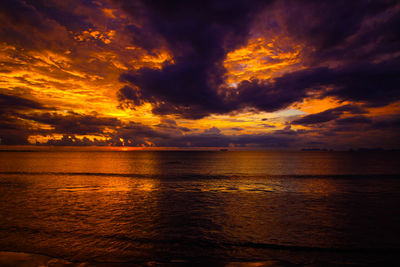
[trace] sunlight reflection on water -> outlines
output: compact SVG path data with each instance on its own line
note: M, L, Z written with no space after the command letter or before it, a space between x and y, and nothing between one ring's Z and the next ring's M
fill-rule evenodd
M152 259L164 260L191 259L202 257L226 260L267 260L274 258L288 259L288 251L312 251L316 248L365 249L400 248L398 227L400 216L395 213L400 197L399 168L393 155L357 155L338 153L318 153L204 152L147 152L109 153L105 152L61 153L21 153L0 153L0 216L0 245L4 250L31 252L81 261L129 261L146 262ZM372 167L365 163L375 163Z

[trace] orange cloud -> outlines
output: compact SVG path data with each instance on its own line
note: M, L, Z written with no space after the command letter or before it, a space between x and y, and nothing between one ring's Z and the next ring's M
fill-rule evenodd
M224 62L224 67L228 70L225 78L228 85L234 85L244 80L259 79L268 79L279 76L286 72L300 68L299 64L301 61L301 51L302 45L298 44L294 44L287 38L281 37L277 37L273 39L260 38L250 39L246 46L228 53Z

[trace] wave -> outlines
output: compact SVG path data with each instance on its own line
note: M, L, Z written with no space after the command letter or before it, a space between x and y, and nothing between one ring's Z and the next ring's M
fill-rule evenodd
M400 247L320 247L312 246L290 245L273 244L265 243L259 243L248 242L244 243L232 243L226 245L242 247L256 248L276 250L303 251L308 252L324 252L345 253L376 253L391 254L400 252Z
M159 239L130 237L124 234L117 233L113 234L80 233L68 231L56 230L48 231L50 230L27 227L12 227L10 228L0 228L0 232L26 233L53 236L70 236L72 235L79 240L86 242L94 241L102 243L100 240L113 240L121 242L126 242L132 244L147 244L169 246L173 244L181 244L186 246L221 249L231 249L236 247L256 249L277 250L299 252L315 252L338 253L354 253L389 254L400 254L400 247L385 247L381 246L371 247L339 247L296 245L273 243L243 242L230 242L227 240L222 242L214 240L198 238L179 238Z
M63 176L92 176L121 177L144 178L175 178L198 179L224 179L245 178L249 179L252 178L256 179L269 178L296 178L300 179L319 178L342 179L373 179L377 178L381 179L388 178L400 178L400 174L309 174L311 175L303 174L266 174L262 175L244 174L212 174L208 173L204 174L198 173L170 173L166 174L160 173L129 173L95 172L35 172L16 171L12 172L0 172L0 175L29 175L36 176L34 175Z
M227 240L222 242L214 240L198 238L179 238L159 239L130 237L124 234L119 233L111 234L85 233L71 232L73 231L43 229L30 227L24 227L12 226L14 227L0 228L0 232L27 233L54 236L72 235L81 240L89 241L90 240L116 240L125 242L141 244L160 244L164 245L177 244L185 244L189 246L194 246L213 248L223 248L244 247L258 249L260 249L294 251L305 252L321 252L344 253L370 253L387 254L400 253L400 247L336 247L314 246L266 243L254 242L230 242Z

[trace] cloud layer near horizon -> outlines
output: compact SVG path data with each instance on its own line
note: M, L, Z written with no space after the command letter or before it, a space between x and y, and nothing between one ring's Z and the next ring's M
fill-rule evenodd
M85 1L74 0L68 4L61 0L43 1L13 0L0 3L0 132L1 144L18 145L22 144L127 146L208 147L222 146L287 148L310 147L344 148L366 146L400 148L399 136L400 102L400 6L397 1L309 1L303 2L287 0L265 1L136 1L121 0Z

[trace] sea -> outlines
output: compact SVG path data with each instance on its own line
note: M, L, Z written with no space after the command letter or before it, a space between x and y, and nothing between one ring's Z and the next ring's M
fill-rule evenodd
M14 152L0 152L0 266L27 266L35 261L48 266L287 266L382 266L398 260L400 248L400 151L355 151L351 152L317 151L105 151L72 152L60 151Z

